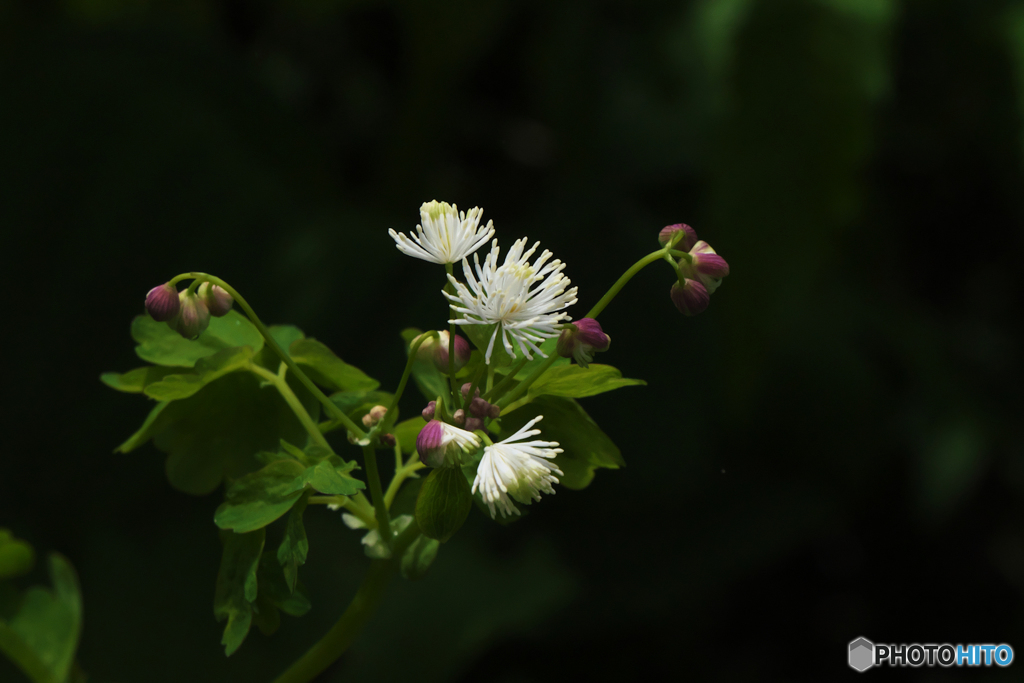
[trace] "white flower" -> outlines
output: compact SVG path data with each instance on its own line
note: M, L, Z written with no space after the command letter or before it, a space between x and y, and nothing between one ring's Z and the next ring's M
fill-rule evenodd
M552 254L546 250L530 265L529 260L539 245L539 241L524 253L526 237L515 242L507 254L503 264L498 265L499 248L495 239L482 267L478 255L474 255L476 277L465 258L462 263L467 284L460 283L449 273L449 280L455 288L455 294L445 293L453 310L462 313L464 317L448 321L460 325L496 325L485 353L485 362L489 362L498 333L509 356L515 356L512 343L513 339L527 358L532 358L531 350L547 357L537 346L545 339L558 336L560 321L569 319L570 315L558 312L576 302L577 287L567 288L571 281L561 273L566 265L559 260L548 261Z
M559 482L553 474L564 475L549 459L562 452L557 443L537 440L518 443L512 442L540 434L540 429L529 429L544 416L538 416L526 424L513 435L496 444L485 447L472 488L474 494L479 488L483 500L487 505L493 518L497 507L506 516L519 513L509 496L524 504L532 500L539 501L541 492L555 494L551 484Z
M417 435L416 446L421 462L431 467L439 467L445 464L451 464L459 459L460 451L465 452L475 451L481 446L480 438L474 433L434 419L428 422Z
M444 202L431 201L421 205L420 210L422 225L416 225L417 234L410 237L403 233L398 233L393 229L389 229L389 233L396 242L397 248L405 254L431 262L440 264L457 263L484 245L494 235L495 231L490 220L485 227L479 227L483 209L476 207L466 212L459 213L456 205L450 205Z

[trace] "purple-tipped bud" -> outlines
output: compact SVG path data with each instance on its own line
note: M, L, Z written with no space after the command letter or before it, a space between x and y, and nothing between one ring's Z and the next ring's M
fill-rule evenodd
M179 293L180 310L177 316L168 323L172 328L187 339L195 339L208 327L210 316L205 304L200 298L186 289Z
M445 435L443 424L437 420L430 420L420 431L417 437L416 446L421 462L431 467L438 467L443 465L446 448Z
M483 430L484 428L483 420L477 417L471 417L466 419L464 430L468 431Z
M397 443L394 434L380 434L380 440L381 444L387 447L394 447Z
M447 373L449 368L449 339L450 335L448 331L440 331L438 341L434 349L433 359L436 367L442 372ZM459 335L454 335L454 370L458 371L468 363L471 353L471 349L467 340Z
M180 309L179 295L175 287L169 283L165 283L150 290L146 296L145 307L150 316L156 321L165 322L173 319L178 313Z
M421 412L423 419L428 421L433 419L435 415L436 411L436 401L430 401L428 404Z
M461 393L463 397L468 397L469 391L473 385L470 383L464 383L461 388ZM478 386L474 393L474 397L480 397L480 390Z
M690 251L692 260L689 266L692 271L705 287L709 294L713 293L721 283L721 279L729 274L729 265L721 256L717 255L714 249L704 241L698 241Z
M226 315L231 309L234 301L231 295L224 289L217 285L212 285L208 282L203 282L198 288L198 294L200 298L206 305L211 315L218 317Z
M466 419L466 415L464 409L457 409L454 413L452 417L452 422L457 426L462 427L465 423Z
M470 403L469 407L469 411L474 417L482 418L487 416L491 404L479 397L475 397Z
M684 278L682 286L678 281L672 285L670 295L673 302L679 311L685 315L690 316L698 314L707 308L710 298L706 288L698 281L688 278Z
M610 336L604 333L600 325L595 319L585 318L569 324L561 333L557 342L556 348L559 355L566 358L573 357L581 367L587 368L593 360L593 353L607 351L610 346Z
M691 226L684 224L675 224L667 226L660 231L658 237L660 245L664 246L670 242L676 234L682 232L683 236L679 238L673 248L682 251L689 251L693 245L697 242L697 236L695 231Z

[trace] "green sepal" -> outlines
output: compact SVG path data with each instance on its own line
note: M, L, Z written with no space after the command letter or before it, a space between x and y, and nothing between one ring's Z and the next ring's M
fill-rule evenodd
M472 492L460 467L441 467L433 470L422 484L417 500L415 511L416 520L424 536L444 542L451 538L465 521L472 506Z
M258 330L246 317L234 309L222 317L211 317L208 329L195 340L187 340L173 330L165 323L157 322L147 315L136 316L131 327L132 338L137 342L136 353L141 359L156 365L186 367L193 367L198 359L213 355L227 348L249 346L256 354L263 348L264 340Z
M302 367L313 381L333 391L371 391L379 387L379 382L369 377L359 369L344 362L325 345L315 339L306 338L293 341L288 351L293 360Z
M0 580L16 578L24 575L31 571L35 560L35 552L31 545L25 541L15 538L7 528L0 528Z
M210 493L226 478L239 477L257 468L261 461L254 456L258 451L276 451L282 438L292 443L306 444L308 435L277 390L261 388L259 378L249 373L233 372L222 377L186 399L162 402L155 406L140 429L117 448L117 452L128 453L153 438L155 447L168 454L166 467L168 479L173 487L184 492L199 495ZM314 420L319 416L319 403L294 378L288 377L289 384Z
M411 454L416 448L416 439L419 433L426 424L426 421L420 415L395 425L392 430L401 447L402 452L407 455Z
M207 385L229 373L245 369L249 366L254 353L252 348L246 346L225 349L207 357L198 359L195 364L193 372L187 373L166 375L160 380L147 384L143 390L146 395L159 401L171 401L185 399L195 394Z
M309 492L305 492L293 506L288 518L284 537L278 549L276 556L280 565L290 594L294 592L298 578L298 567L305 563L308 555L309 545L303 522L303 514L308 502Z
M107 372L100 376L101 381L113 389L128 393L141 393L148 385L161 380L166 376L180 372L180 368L151 365L134 369L125 373Z
M369 557L373 559L389 559L391 556L391 549L385 545L379 533L378 529L371 529L363 537L361 542L364 546L364 553ZM413 516L409 515L400 515L391 519L392 537L396 536L406 529L413 520Z
M543 420L537 425L544 440L557 441L564 452L554 457L553 462L564 474L558 478L561 485L571 489L583 489L593 480L595 468L617 469L626 465L618 448L574 399L554 396L542 396L531 402L531 410L518 410L502 418L504 430L513 433L534 417L543 414Z
M225 648L225 655L229 656L235 652L247 636L253 620L253 608L252 603L256 601L259 589L257 573L265 540L265 530L261 529L248 533L221 532L223 551L216 583L214 602L214 614L218 622L227 619L221 643Z
M226 501L217 508L214 519L216 525L222 529L229 529L241 534L265 527L286 513L302 495L304 482L297 484L306 472L301 464L293 460L279 460L257 471L241 477L229 486L226 493Z
M528 388L528 394L532 399L542 395L560 396L571 398L579 398L591 396L627 386L647 385L644 380L623 378L620 371L613 366L593 363L587 369L577 365L565 365L549 368Z
M415 580L423 577L436 557L440 543L440 541L421 535L406 549L401 559L400 568L401 575L407 580Z
M81 630L82 608L80 589L73 567L64 557L52 552L49 557L49 567L53 590L33 585L21 598L17 611L9 620L0 619L0 649L35 683L63 683L68 680Z

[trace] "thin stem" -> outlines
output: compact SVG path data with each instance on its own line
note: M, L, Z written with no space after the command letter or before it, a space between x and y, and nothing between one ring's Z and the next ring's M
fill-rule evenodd
M365 524L369 529L376 528L376 520L374 516L374 511L364 496L361 500L362 504L355 498L350 498L343 496L311 496L308 500L308 504L337 505L341 506Z
M558 355L553 353L544 361L538 365L530 375L521 382L509 393L497 401L497 405L502 408L512 403L526 392L529 388L559 357Z
M497 385L487 391L483 398L489 401L493 398L499 398L508 388L514 381L515 376L519 373L529 360L524 356Z
M392 533L388 511L382 491L381 482L377 466L375 449L372 445L364 446L364 453L365 467L379 532L386 546L390 545L392 538Z
M274 386L294 413L313 441L317 444L333 451L318 426L312 419L301 402L294 393L283 376L272 372L260 366L250 362L248 369L255 374Z
M300 381L321 403L334 420L340 422L360 440L365 439L366 433L357 425L317 387L280 346L249 304L236 290L223 280L209 274L200 272L191 272L177 276L171 280L172 284L182 279L193 278L197 280L203 280L222 287L233 297L262 335L266 343L281 359Z
M456 328L454 322L451 322L455 317L456 312L450 303L449 308L449 338L448 361L448 375L452 397L453 410L461 406L460 397L455 376L455 342ZM452 276L453 270L453 264L447 262L445 265L447 274ZM449 280L444 288L448 289L451 288L451 284Z
M638 261L632 266L619 278L599 301L583 318L596 318L615 297L619 292L638 272L651 263L661 259L667 252L667 248L662 248L644 257Z
M407 385L417 353L421 345L429 338L435 338L438 336L436 331L431 331L421 335L412 341L410 345L407 361L402 377L394 395L390 405L381 424L380 434L388 433L393 425L397 415L397 405Z
M522 397L506 406L501 410L501 416L504 416L510 413L526 404L530 401L530 397L528 395Z
M426 467L423 463L418 460L419 455L414 452L405 466L398 468L384 496L385 505L389 510L402 483L409 477L414 475L417 471Z

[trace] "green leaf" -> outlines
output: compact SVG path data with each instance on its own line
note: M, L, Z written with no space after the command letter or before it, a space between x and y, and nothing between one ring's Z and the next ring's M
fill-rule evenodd
M426 424L426 421L420 415L400 423L394 426L392 431L396 438L399 442L403 453L407 455L412 453L416 447L416 439L419 433Z
M168 366L193 367L196 361L228 348L244 346L250 346L255 354L263 348L264 341L258 330L246 317L235 310L222 317L212 317L208 328L195 340L186 340L165 323L157 322L147 315L137 316L133 321L131 329L132 336L138 344L135 351L141 359L157 365Z
M422 484L416 504L416 520L424 536L444 542L448 540L464 523L472 506L472 495L471 490L460 468L435 468Z
M141 393L148 385L161 380L166 376L178 372L180 368L156 366L144 366L122 374L111 372L101 374L100 380L112 388L127 393Z
M267 327L271 336L287 355L290 346L296 341L305 337L301 329L290 325L272 325ZM276 372L281 362L280 358L268 344L263 349L253 360L263 367Z
M229 373L247 368L254 354L252 349L248 346L225 349L211 356L197 360L194 367L194 372L189 373L165 375L161 380L145 385L144 393L151 398L161 401L170 401L183 399L192 396L208 384Z
M313 381L334 391L371 391L379 387L379 382L367 376L360 370L342 361L325 345L314 339L299 339L292 343L289 352L294 361L304 369Z
M303 514L308 502L308 492L295 503L292 508L288 519L284 537L277 551L277 559L283 570L283 575L289 590L289 594L294 592L298 578L298 567L306 562L309 546L303 522Z
M309 436L277 391L271 387L261 387L259 379L250 373L235 372L225 375L186 399L160 403L151 412L141 429L115 450L124 453L132 451L152 438L155 446L168 454L166 469L171 485L178 490L198 495L210 493L227 477L239 477L258 468L260 462L254 455L260 451L276 451L282 438L294 444L306 444ZM319 417L319 403L293 378L289 377L289 384L314 420Z
M287 614L298 617L308 612L311 606L305 587L301 581L297 581L294 590L291 590L284 574L284 570L273 553L265 553L260 561L259 570L259 588L260 596L265 598L276 607Z
M240 534L264 527L285 514L302 495L302 483L296 486L296 482L304 475L304 468L296 460L280 460L236 480L226 491L226 501L217 508L214 519L216 525L223 529L230 529Z
M520 409L501 419L503 432L513 433L534 417L543 414L543 420L536 425L541 431L540 439L557 441L564 452L554 458L554 462L564 474L559 479L560 484L571 489L583 489L593 480L595 468L616 469L625 465L619 450L575 400L556 396L541 396L529 404L529 410Z
M531 398L544 395L578 398L592 396L626 386L647 385L643 380L623 378L619 370L610 365L590 364L588 369L575 365L566 365L550 368L530 386L528 393Z
M407 548L402 557L400 567L401 575L408 580L415 580L423 577L436 557L440 543L440 541L421 535Z
M18 612L8 621L0 620L0 648L34 683L64 683L68 678L80 636L82 611L81 596L74 570L68 561L57 553L50 553L49 560L53 591L35 585L24 593Z
M23 540L17 539L6 528L0 528L0 580L15 578L26 574L33 568L35 556L32 546Z
M422 395L429 400L434 400L438 395L447 396L449 391L447 375L439 370L432 361L417 358L413 362L411 373L414 381ZM401 331L401 335L405 343L406 356L408 357L411 341L422 333L418 328L407 328Z
M279 609L265 595L263 589L258 594L256 602L252 606L252 623L258 627L261 633L265 636L270 636L279 629L281 620ZM261 575L260 579L261 589L263 582L263 578Z
M393 394L379 391L348 391L331 394L330 399L350 418L358 420L372 408L377 405L389 406L393 398Z
M353 495L365 487L365 483L348 475L349 472L356 467L356 462L345 462L338 455L333 455L310 467L303 472L301 477L294 482L293 486L300 488L307 484L317 491L327 495Z
M548 359L538 354L534 354L533 359L527 361L522 368L516 373L515 378L519 380L525 379L539 366L547 361ZM557 355L557 337L545 340L539 347L547 356ZM551 366L553 368L569 365L570 360L559 356L553 362ZM497 367L495 372L506 375L512 370L511 366Z
M225 653L228 657L237 650L249 632L253 615L252 603L256 600L259 588L257 572L265 540L265 530L259 529L253 532L241 534L226 532L220 534L224 547L216 584L214 603L214 614L218 622L227 619L221 643L225 648Z
M364 546L364 553L369 557L373 559L389 559L391 556L391 550L383 542L380 536L378 529L372 529L363 536L361 542ZM390 524L392 531L392 537L396 536L406 529L413 520L413 516L405 514L392 518Z

